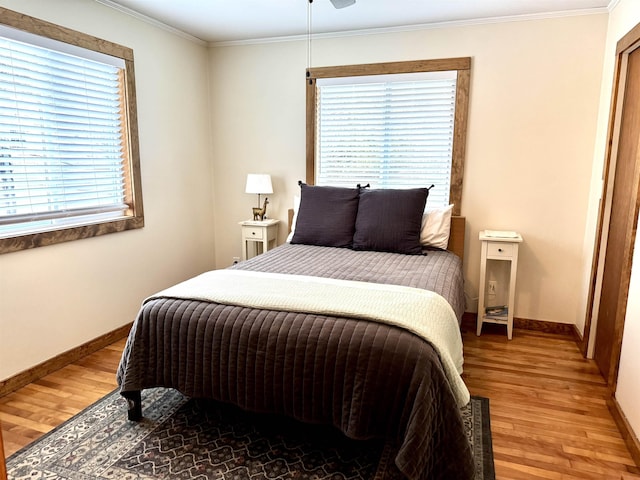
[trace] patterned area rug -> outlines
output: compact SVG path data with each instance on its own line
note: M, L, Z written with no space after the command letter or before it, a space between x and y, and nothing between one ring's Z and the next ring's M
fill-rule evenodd
M375 441L352 441L330 427L303 425L281 417L251 414L231 406L209 401L188 399L172 389L152 389L143 392L145 419L138 423L126 420L126 403L117 392L113 392L32 444L7 459L8 479L67 479L71 480L112 479L116 480L181 479L259 480L274 479L335 480L404 479L395 466L393 445ZM488 399L473 397L471 403L462 410L476 462L477 480L495 480L491 442Z

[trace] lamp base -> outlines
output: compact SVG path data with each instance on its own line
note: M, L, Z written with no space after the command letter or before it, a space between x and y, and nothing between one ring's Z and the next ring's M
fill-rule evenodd
M269 198L265 198L264 203L262 207L254 207L252 210L253 216L253 220L256 221L262 221L266 219L266 215L267 205L269 204L268 199Z

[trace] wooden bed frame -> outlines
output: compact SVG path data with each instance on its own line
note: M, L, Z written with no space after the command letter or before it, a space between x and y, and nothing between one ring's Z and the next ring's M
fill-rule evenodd
M451 221L451 227L449 241L446 249L454 253L464 260L465 230L466 232L466 218L463 216L452 216ZM291 232L291 230L294 213L294 209L288 209L288 232Z
M466 218L463 216L452 216L451 221L451 229L447 249L458 255L463 261L464 259L465 234L466 232Z

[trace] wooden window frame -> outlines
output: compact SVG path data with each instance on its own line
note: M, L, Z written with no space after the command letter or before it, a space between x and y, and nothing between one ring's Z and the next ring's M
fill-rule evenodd
M0 254L12 252L74 240L134 229L143 227L144 223L137 118L133 53L132 49L98 38L4 8L0 6L0 23L16 29L122 59L125 64L122 82L124 87L123 100L123 110L127 127L123 142L125 149L124 155L126 160L125 168L126 202L130 207L122 217L66 227L60 227L34 233L20 234L0 239Z
M312 68L307 70L306 107L306 182L311 185L315 183L315 160L316 150L315 145L317 92L316 79L356 76L398 74L406 73L447 71L456 70L458 74L455 112L451 178L450 187L450 203L454 204L453 215L460 215L461 208L468 109L471 63L471 57L381 63Z

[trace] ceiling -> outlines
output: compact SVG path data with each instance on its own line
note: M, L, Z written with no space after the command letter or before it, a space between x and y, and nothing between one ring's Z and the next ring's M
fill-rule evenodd
M355 5L336 10L329 0L315 0L311 7L311 29L314 34L349 32L364 30L403 28L452 22L486 21L507 17L537 17L555 15L605 12L609 4L618 0L356 0ZM102 3L133 15L164 24L208 43L230 42L307 35L307 0L96 0Z

